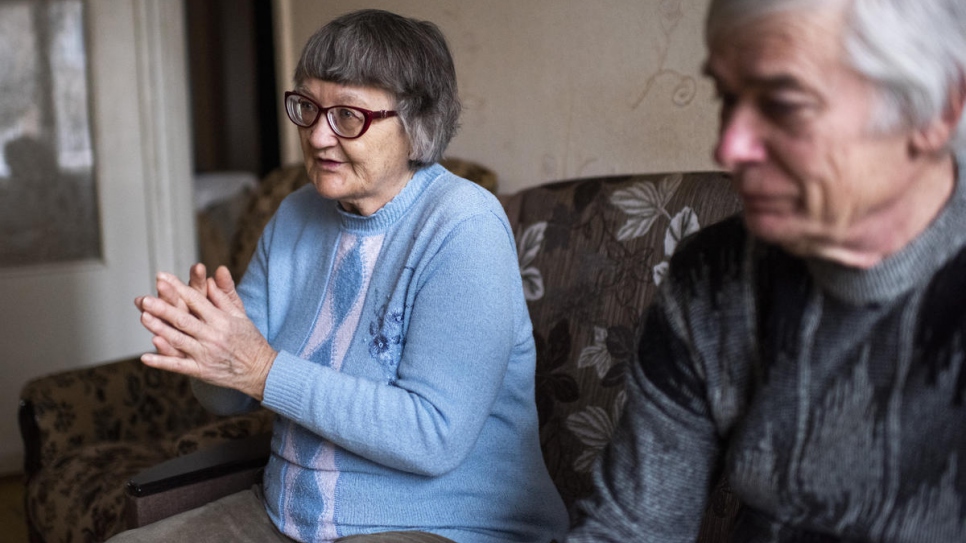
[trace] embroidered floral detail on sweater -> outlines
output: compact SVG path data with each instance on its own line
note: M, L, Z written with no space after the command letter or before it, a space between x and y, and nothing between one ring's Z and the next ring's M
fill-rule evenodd
M380 362L386 372L389 384L395 383L397 376L397 369L401 356L403 340L403 334L404 310L400 309L391 310L384 304L368 327L371 338L369 344L369 354L376 360Z

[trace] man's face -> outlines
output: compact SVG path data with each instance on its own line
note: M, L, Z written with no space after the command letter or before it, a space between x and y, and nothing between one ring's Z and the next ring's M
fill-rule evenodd
M756 236L802 256L828 256L843 247L863 244L863 232L902 205L902 198L914 189L915 178L908 161L910 130L899 130L883 135L869 130L875 109L872 85L845 65L841 37L842 21L837 9L807 13L780 13L752 21L716 39L712 44L706 71L715 81L721 101L721 125L714 159L734 174L734 186L743 199L746 226Z

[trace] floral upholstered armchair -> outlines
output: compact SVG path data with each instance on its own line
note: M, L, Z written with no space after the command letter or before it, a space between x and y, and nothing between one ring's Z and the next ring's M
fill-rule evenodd
M667 268L667 262L682 237L738 211L739 203L723 173L706 172L579 179L543 185L501 197L517 239L520 269L533 325L537 350L536 395L544 460L567 506L590 492L590 468L612 433L624 402L623 376L633 359L642 316ZM134 359L34 380L22 392L21 424L26 452L26 506L33 542L100 541L123 529L196 505L197 495L213 496L233 486L218 482L235 475L231 469L208 466L204 479L187 478L181 467L197 464L193 460L223 447L223 443L269 432L273 415L265 411L229 419L208 415L192 397L186 379L146 368ZM261 231L283 197L308 181L301 167L283 168L268 176L252 196L232 243L230 268L236 276L243 271ZM737 503L720 484L708 508L699 542L727 542ZM148 501L125 492L125 483L140 484L147 479L165 488ZM461 170L466 165L452 161L446 166L494 190L493 173ZM250 469L252 458L266 459L264 447L244 456L243 468Z
M93 367L68 371L31 381L21 391L20 422L25 451L25 510L31 542L98 542L126 528L125 509L125 486L128 480L143 470L172 458L189 454L225 440L270 431L273 416L266 410L238 417L217 417L209 413L193 398L187 378L145 367L136 357Z

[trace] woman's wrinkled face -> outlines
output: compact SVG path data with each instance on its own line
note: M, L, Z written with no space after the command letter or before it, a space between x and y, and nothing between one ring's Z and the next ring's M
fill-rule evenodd
M337 200L346 211L362 215L371 215L380 209L402 190L413 174L409 167L410 144L399 117L373 120L367 131L358 139L343 139L334 134L323 114L312 127L298 129L306 168L309 177L319 194L326 198ZM384 90L370 87L345 85L310 78L295 89L325 108L337 105L353 106L373 111L396 109L392 94Z
M752 234L803 256L818 256L853 242L855 231L895 206L916 187L908 166L909 131L898 130L888 134L876 134L870 129L875 107L873 86L846 65L842 41L843 18L836 10L774 14L748 23L713 40L706 70L716 84L721 101L721 124L714 160L733 173L734 186L743 199L745 221Z

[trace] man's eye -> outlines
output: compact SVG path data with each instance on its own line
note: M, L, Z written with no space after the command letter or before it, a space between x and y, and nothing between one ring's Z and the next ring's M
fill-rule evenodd
M719 120L722 125L726 124L730 118L733 111L738 102L737 94L724 92L719 89L716 93L716 99L719 103Z
M793 118L803 110L803 106L801 103L789 100L773 99L762 99L759 104L760 109L765 116L775 121L779 121L789 120Z
M722 110L728 110L732 109L737 102L737 97L735 94L721 91L716 91L716 98L719 102Z

